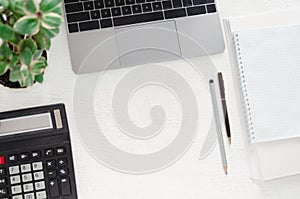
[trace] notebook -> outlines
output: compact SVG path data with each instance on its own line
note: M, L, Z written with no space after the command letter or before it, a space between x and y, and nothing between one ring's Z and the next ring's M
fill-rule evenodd
M237 105L237 109L240 122L231 123L233 127L239 130L244 139L245 149L245 154L248 159L251 179L266 180L298 174L300 174L300 123L297 118L300 118L300 97L299 92L300 82L297 78L300 74L300 52L300 11L299 9L278 12L266 13L257 15L224 19L224 27L226 35L228 53L231 59L233 80Z
M247 30L237 31L233 33L234 44L234 48L236 56L237 65L244 104L244 108L248 131L248 136L252 142L257 142L272 141L282 139L291 138L300 136L300 55L300 25L296 25L253 30Z

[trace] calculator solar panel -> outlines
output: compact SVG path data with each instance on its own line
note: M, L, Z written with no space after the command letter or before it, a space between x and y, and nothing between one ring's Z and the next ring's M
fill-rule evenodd
M69 132L64 104L53 105L0 113L0 199L42 199L47 198L76 199L77 195L71 146Z

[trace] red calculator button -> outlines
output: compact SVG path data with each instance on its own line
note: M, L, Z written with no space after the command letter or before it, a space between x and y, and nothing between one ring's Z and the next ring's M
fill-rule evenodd
M0 156L0 165L4 165L5 163L5 157L4 156Z

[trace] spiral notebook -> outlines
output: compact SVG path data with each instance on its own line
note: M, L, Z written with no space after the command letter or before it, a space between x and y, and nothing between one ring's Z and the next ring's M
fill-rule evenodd
M287 11L265 13L250 16L229 18L224 20L224 27L226 36L228 51L232 67L232 71L237 111L240 120L232 123L232 127L238 129L244 139L245 148L245 154L249 162L250 175L252 179L263 180L268 180L291 175L300 174L300 88L300 47L300 9L285 10Z
M245 114L249 138L253 142L264 142L296 137L300 137L300 25L295 26L290 26L269 28L263 29L238 31L233 33L234 45L241 89L243 98Z

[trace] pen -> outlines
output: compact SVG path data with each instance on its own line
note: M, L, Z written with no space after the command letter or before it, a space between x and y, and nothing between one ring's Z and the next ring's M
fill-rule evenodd
M228 167L227 161L224 144L223 136L220 122L217 101L215 90L214 80L210 80L209 83L211 95L212 102L214 114L216 129L220 151L222 162L223 168L226 175L227 175L227 171Z
M226 101L225 94L225 89L224 82L223 78L222 73L218 73L218 77L220 89L221 98L223 110L225 121L226 132L229 144L231 144L231 134L229 120L228 114Z

